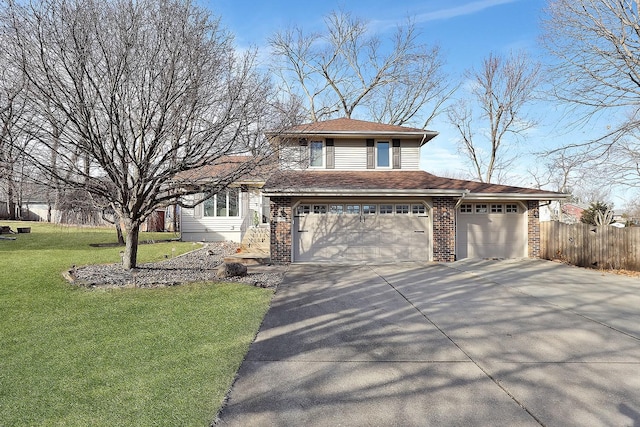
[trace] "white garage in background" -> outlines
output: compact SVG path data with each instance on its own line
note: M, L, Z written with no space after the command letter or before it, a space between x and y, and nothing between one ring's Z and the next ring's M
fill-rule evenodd
M522 204L514 201L510 202L467 202L459 206L457 214L456 239L456 259L473 258L514 258L527 257L528 246L527 235L527 212Z
M378 263L404 261L427 261L431 259L431 238L428 207L422 203L366 201L345 201L336 200L327 202L301 203L297 205L294 216L293 233L294 246L293 261L334 262L373 262Z

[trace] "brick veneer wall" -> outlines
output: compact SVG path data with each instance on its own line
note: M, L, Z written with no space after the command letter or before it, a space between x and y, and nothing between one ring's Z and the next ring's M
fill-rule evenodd
M455 199L450 197L433 197L433 261L440 262L455 262Z
M540 238L539 204L539 200L527 201L528 215L528 256L531 258L539 258L541 249Z
M292 259L292 218L291 197L272 197L270 200L270 211L271 215L270 232L270 246L271 252L270 257L272 262L277 264L290 263Z

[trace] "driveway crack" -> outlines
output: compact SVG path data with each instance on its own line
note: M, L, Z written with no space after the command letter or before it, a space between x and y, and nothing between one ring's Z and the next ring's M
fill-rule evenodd
M501 384L501 382L491 375L487 370L456 342L436 323L395 286L379 273L371 266L367 265L369 269L389 286L399 295L414 309L429 323L433 326L461 352L488 378L497 386L541 426L545 427L545 424L537 417L507 389Z

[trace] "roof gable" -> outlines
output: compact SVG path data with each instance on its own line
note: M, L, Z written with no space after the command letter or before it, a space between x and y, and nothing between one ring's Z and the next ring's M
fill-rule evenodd
M378 136L403 138L409 137L421 139L422 145L439 134L437 132L423 129L366 121L347 118L339 118L330 120L314 122L295 126L276 132L268 132L267 135L272 136L296 137L311 136L340 137L356 136L365 137L373 137Z

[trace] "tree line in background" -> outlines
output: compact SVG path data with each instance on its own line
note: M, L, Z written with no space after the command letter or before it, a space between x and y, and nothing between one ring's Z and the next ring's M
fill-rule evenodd
M529 108L542 98L569 106L577 124L590 125L605 114L610 121L609 131L540 154L539 168L530 172L537 186L573 194L586 202L605 200L604 185L585 186L594 174L607 184L640 185L637 138L640 85L640 25L636 3L627 1L550 0L544 14L544 45L556 60L550 64L539 64L522 51L503 56L494 53L462 75L465 85L444 73L445 58L439 46L421 44L417 26L411 19L399 25L387 38L373 32L366 22L341 9L327 15L323 31L309 32L298 26L276 32L269 40L273 60L268 68L258 62L256 51L238 52L231 35L212 12L186 0L110 0L49 0L26 2L7 0L0 2L0 196L10 217L19 217L23 201L37 199L55 207L124 224L127 237L125 267L135 267L139 227L154 210L175 204L192 205L229 185L240 176L271 160L273 151L263 133L303 122L339 117L350 117L427 129L437 115L444 114L459 136L459 151L470 163L465 177L486 182L504 182L517 160L518 146L537 123ZM247 161L229 164L221 175L204 183L189 178L196 169L242 155Z

